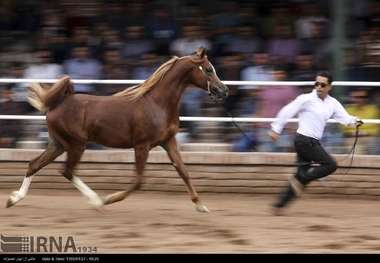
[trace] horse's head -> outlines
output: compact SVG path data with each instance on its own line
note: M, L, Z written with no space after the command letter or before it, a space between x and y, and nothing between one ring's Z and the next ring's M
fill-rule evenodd
M217 100L221 100L225 99L228 95L229 90L227 86L223 84L217 75L215 69L211 63L208 59L206 54L206 50L203 48L199 48L191 57L196 66L192 69L191 74L190 80L191 84L199 87L207 91L213 98Z

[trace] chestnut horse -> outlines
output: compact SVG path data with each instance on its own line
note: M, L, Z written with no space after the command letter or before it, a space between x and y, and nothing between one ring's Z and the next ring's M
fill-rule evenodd
M49 133L49 143L46 150L39 156L31 161L19 191L13 191L7 202L7 207L13 206L25 197L31 182L32 175L51 162L63 153L68 152L63 172L63 176L73 183L76 188L88 199L90 204L97 208L102 206L123 200L132 192L140 187L144 168L150 151L154 147L160 145L165 149L173 165L186 184L189 193L197 211L208 212L207 206L203 205L196 191L191 182L180 155L175 137L179 127L179 106L181 96L187 85L193 85L208 91L211 96L218 99L224 99L228 94L228 88L219 79L203 48L199 48L194 54L180 58L175 57L163 64L143 83L127 89L112 96L96 96L80 94L74 94L73 84L68 76L62 78L50 88L45 88L38 84L32 84L30 88L29 101L35 107L46 114ZM126 148L134 148L136 175L133 185L128 189L107 196L103 199L76 176L73 175L74 169L79 162L89 140L109 147Z

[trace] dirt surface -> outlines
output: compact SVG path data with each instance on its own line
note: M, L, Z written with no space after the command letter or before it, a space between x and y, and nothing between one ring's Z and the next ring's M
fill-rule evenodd
M187 194L172 194L145 192L138 192L122 202L108 206L101 212L91 209L77 191L42 191L32 190L25 199L12 208L0 208L0 233L7 236L73 236L76 246L97 248L97 253L287 253L291 252L310 253L380 253L380 201L370 200L358 200L302 198L290 206L285 216L272 216L270 206L276 196L259 196L228 194L201 194L202 199L211 211L208 215L196 212ZM1 201L4 206L10 192L3 190L0 194Z

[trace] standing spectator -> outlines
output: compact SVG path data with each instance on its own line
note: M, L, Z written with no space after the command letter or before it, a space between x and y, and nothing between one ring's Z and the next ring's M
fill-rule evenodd
M52 62L52 55L50 51L46 49L39 49L33 53L34 57L33 59L33 63L25 69L24 76L24 78L32 78L53 79L58 78L59 76L63 74L63 69L61 65Z
M15 120L0 120L0 148L14 148L18 140L22 134L22 128L19 121ZM18 103L13 100L13 94L12 89L8 86L0 89L0 110L1 114L8 115L20 115L25 114L23 107Z
M252 59L252 63L248 66L243 69L240 74L240 79L243 81L272 81L274 80L272 72L273 70L270 64L269 55L265 52L260 51L253 54ZM256 109L256 105L255 100L256 90L260 87L256 86L245 86L240 89L244 90L247 95L245 104L243 106L243 113L250 115L254 113Z
M32 59L32 63L28 66L27 66L23 72L23 78L30 79L55 79L63 74L63 67L60 65L52 62L52 55L50 51L46 49L42 48L37 50L33 54ZM25 84L17 85L13 86L12 88L14 95L14 100L20 102L24 107L24 108L32 110L27 100L27 86L30 84L24 83ZM18 74L20 71L16 69L12 73Z
M293 27L294 21L294 17L293 19L294 13L292 9L291 11L291 5L290 5L284 1L279 1L276 3L272 3L268 6L270 10L267 11L269 11L268 15L262 17L260 23L263 30L262 31L263 37L266 39L273 37L275 37L274 32L276 31L276 27L279 25L289 26ZM284 2L286 3L281 3Z
M52 61L58 64L62 65L65 59L69 56L69 52L68 48L69 44L68 39L65 33L65 31L59 31L59 32L52 34L47 40L46 46L49 51L50 49L52 56ZM43 40L46 41L46 38Z
M207 50L211 50L211 43L207 39L203 37L203 32L200 26L194 25L185 25L182 30L182 37L177 39L170 44L170 49L171 53L180 57L184 56L189 55L199 48L199 47L203 47L207 49Z
M315 74L315 68L313 56L311 53L303 53L298 55L297 54L294 67L292 71L292 75L291 79L294 81L310 81L314 78ZM308 86L300 86L300 90L304 93L308 93L312 91L312 87Z
M361 69L366 81L379 81L380 79L379 71L380 67L380 26L373 26L366 31L362 33L359 39L358 44L358 50L362 57L361 65Z
M240 8L237 2L229 1L221 2L220 8L211 18L210 24L213 35L214 55L222 55L223 50L225 46L229 44L233 37L234 28L242 24L242 20L240 16Z
M65 73L69 75L73 79L100 79L102 76L102 67L101 63L97 60L91 57L90 51L89 51L88 47L84 46L78 46L73 49L72 53L72 57L64 61L64 67ZM75 92L80 93L90 94L95 92L95 86L92 84L75 84L74 87Z
M132 78L134 79L145 80L149 78L159 66L160 64L160 60L159 56L155 53L149 53L142 55L141 59L137 65L132 70Z
M125 38L125 42L122 49L122 54L129 64L136 63L139 58L143 55L147 53L153 52L155 49L153 42L145 37L144 27L140 26L128 26L126 29Z
M291 27L285 24L277 24L274 29L274 33L268 44L268 52L271 57L278 59L280 64L290 65L290 64L294 63L296 57L300 52L300 43L295 37Z
M350 28L347 33L348 33L348 37L351 39L357 39L359 36L360 32L365 31L366 25L367 27L368 20L370 20L369 16L372 9L370 5L370 0L364 0L358 1L354 0L350 0L347 4L350 10L349 15L350 15L348 23L347 28Z
M316 23L328 23L328 19L324 16L322 11L320 7L317 3L310 2L308 3L304 3L300 5L300 14L295 22L296 35L298 39L308 39L313 37L313 32L315 24ZM354 1L357 2L359 1Z
M154 9L150 19L147 22L147 26L148 32L150 36L153 40L159 54L166 55L169 53L169 46L172 41L177 37L177 31L178 31L176 22L166 8L162 6Z
M11 97L14 104L18 103L18 108L20 108L22 112L27 113L29 113L34 112L34 108L30 105L27 99L27 92L26 85L23 83L10 83L9 82L8 87L11 91ZM25 65L23 63L15 62L10 65L8 71L6 73L9 78L24 78Z
M106 79L129 79L129 72L125 60L122 58L120 49L109 49L104 52L103 57L103 77ZM96 92L100 95L110 95L125 89L126 88L124 84L113 84L109 85L100 85Z
M105 32L103 32L103 40L102 47L104 50L109 49L120 49L124 46L124 42L119 32L119 31L112 29Z
M240 80L240 74L242 66L242 55L239 53L229 53L219 58L217 69L222 79L229 80ZM244 96L244 92L237 86L231 86L229 90L229 96L225 99L224 104L225 109L229 112L235 115L240 115L240 104L241 100Z
M38 49L34 54L34 63L25 69L24 78L34 78L51 79L55 79L60 77L63 73L63 68L60 64L52 63L53 59L52 54L50 50L44 49ZM23 86L24 97L21 103L24 105L28 105L30 109L26 96L27 92L27 87ZM46 138L39 138L47 141L48 137L44 137ZM46 132L45 127L40 132Z
M190 116L192 117L197 116L202 116L201 112L201 108L204 98L207 98L207 92L198 88L191 86L187 87L182 96L180 108L180 116ZM199 136L199 130L198 132L199 123L193 121L189 122L182 123L181 128L188 133L188 139L197 140Z
M72 31L69 40L70 45L73 47L80 46L80 45L90 47L93 45L94 41L94 39L92 35L91 34L90 28L87 26L77 26L79 27L75 27ZM104 33L103 31L102 34Z
M251 60L249 65L242 69L240 73L240 79L243 81L273 81L272 69L269 63L269 57L267 53L259 51L251 55ZM243 86L236 89L230 89L230 93L233 92L235 97L238 98L242 105L241 115L246 116L250 116L254 114L257 109L256 94L258 86ZM257 150L257 133L255 129L251 131L247 132L244 134L239 134L238 138L234 139L232 146L232 151L244 152L248 151Z
M347 113L357 116L362 119L378 119L380 116L380 110L378 105L372 103L369 99L369 94L367 90L363 89L358 89L350 92L350 97L351 103L347 107ZM361 154L375 154L376 141L376 137L380 135L379 125L373 124L367 124L362 126L359 132L360 139L359 137L357 144L356 153ZM355 129L349 128L348 127L344 129L345 141L346 147L352 147L353 143L355 139Z
M241 80L248 81L272 81L273 79L272 70L273 70L270 64L269 54L268 53L263 51L259 51L259 52L254 53L252 57L252 64L244 68L241 72ZM258 87L254 87L250 86L246 88L256 88Z
M302 52L307 52L313 54L315 66L319 69L329 69L329 62L331 61L332 49L332 43L329 38L329 27L328 21L320 20L316 20L318 21L313 21L309 38L303 39L301 41L301 48Z
M235 29L236 35L224 48L224 52L232 52L236 53L240 52L244 54L245 55L245 59L247 58L248 54L252 54L258 52L262 46L262 39L257 36L256 33L256 29L251 26L244 25L240 26Z
M259 89L256 97L257 101L257 108L255 116L263 118L274 118L279 110L299 95L298 89L293 86L267 86ZM256 124L255 128L257 135L259 145L258 146L258 151L268 152L279 151L286 152L291 150L291 146L290 143L291 139L291 135L292 126L289 127L279 141L275 145L271 142L267 135L267 131L270 125L264 124ZM278 67L273 70L273 76L275 81L285 81L287 78L287 72L282 68Z
M64 30L65 30L65 24L64 20L65 20L63 13L58 9L47 8L43 10L43 14L41 23L40 28L41 26L41 35L45 37L46 38L50 36L55 35Z
M233 1L223 1L219 7L220 8L214 15L211 20L211 26L212 28L217 30L218 31L227 32L223 30L226 30L233 27L238 26L242 23L242 20L240 16L240 8L238 3Z
M343 74L345 81L361 81L366 80L366 77L364 71L361 67L360 62L360 58L361 60L360 54L359 47L355 48L349 48L345 49L344 56L344 63ZM350 87L345 87L346 90Z

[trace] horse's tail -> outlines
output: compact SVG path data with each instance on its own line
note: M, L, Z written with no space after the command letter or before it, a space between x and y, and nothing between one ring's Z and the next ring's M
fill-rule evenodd
M28 100L30 104L41 112L45 113L62 103L64 99L74 93L73 84L68 76L65 76L56 83L51 87L44 87L37 83L32 83L28 88L29 92L28 96Z

